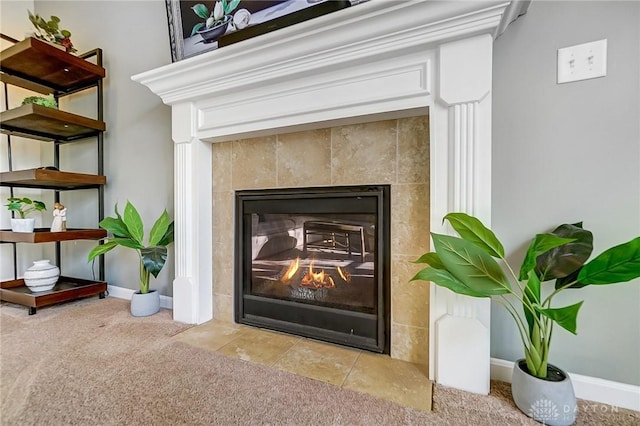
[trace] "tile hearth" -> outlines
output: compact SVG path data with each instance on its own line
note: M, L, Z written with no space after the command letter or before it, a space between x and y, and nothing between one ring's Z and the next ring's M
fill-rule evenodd
M431 411L432 385L428 378L428 372L425 366L393 359L386 355L380 355L286 334L214 320L178 333L173 339L194 346L246 361L261 364L316 380L327 382L336 386L365 393L406 406L425 411Z

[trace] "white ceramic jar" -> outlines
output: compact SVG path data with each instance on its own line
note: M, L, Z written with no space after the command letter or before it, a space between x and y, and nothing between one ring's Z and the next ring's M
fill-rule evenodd
M24 281L26 286L33 292L39 292L51 290L56 284L60 275L60 271L57 266L50 264L50 260L42 260L34 261L32 266L27 269L24 274Z

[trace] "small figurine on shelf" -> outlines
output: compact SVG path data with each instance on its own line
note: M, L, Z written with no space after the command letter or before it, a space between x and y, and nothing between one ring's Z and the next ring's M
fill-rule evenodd
M59 232L66 231L66 208L60 203L56 202L54 205L53 214L53 221L50 230L52 232Z

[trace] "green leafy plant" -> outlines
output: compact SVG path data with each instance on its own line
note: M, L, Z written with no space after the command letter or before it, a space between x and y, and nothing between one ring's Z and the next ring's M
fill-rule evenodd
M205 20L204 22L200 22L194 25L192 29L191 36L195 35L199 31L212 28L226 22L230 19L230 15L238 6L241 0L221 0L215 2L213 9L210 11L204 4L200 3L197 4L191 8L197 16Z
M429 264L411 279L429 281L460 294L476 297L489 297L503 305L515 321L523 344L526 362L530 375L546 379L549 350L555 323L573 334L577 334L577 316L583 301L568 306L558 307L551 306L553 298L564 290L580 288L589 285L601 285L625 282L640 277L640 236L624 244L610 248L587 263L593 249L593 237L591 232L582 228L582 223L561 225L550 233L537 234L532 240L517 275L506 260L503 246L491 230L485 227L477 218L461 213L449 213L445 217L461 237L431 233L435 250L420 257L415 263ZM543 296L542 283L556 280L547 297ZM512 295L519 299L523 313L514 305ZM503 267L494 258L501 260Z
M17 212L21 219L25 219L28 214L35 211L46 211L46 206L44 202L30 199L25 197L23 198L11 197L7 199L8 203L6 205L9 211Z
M106 253L118 246L134 249L138 253L140 261L140 293L144 294L149 292L150 274L156 278L165 265L168 251L166 247L174 241L174 222L170 220L168 213L164 211L151 228L147 245L145 246L143 241L144 235L144 227L143 222L137 210L128 200L122 216L118 213L117 203L115 209L115 217L107 217L100 222L99 226L112 234L113 238L107 238L105 243L94 247L88 255L88 261L92 261L96 257Z
M29 19L34 26L36 30L34 34L36 38L57 44L63 46L67 52L75 52L77 51L70 40L71 34L68 30L59 28L60 18L56 16L51 16L49 22L37 14L32 14L30 10L28 12Z
M35 104L40 105L51 108L56 109L58 108L57 102L53 96L54 95L49 95L45 97L37 96L30 96L23 99L22 105L31 104Z

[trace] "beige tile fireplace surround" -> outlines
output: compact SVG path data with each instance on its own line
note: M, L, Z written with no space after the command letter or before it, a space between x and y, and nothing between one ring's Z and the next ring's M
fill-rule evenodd
M490 304L431 285L407 282L415 269L407 262L428 249L428 232L453 233L441 220L448 211L469 212L491 226L491 122L493 41L528 7L528 1L441 1L419 0L395 1L373 0L133 76L134 80L144 84L171 106L175 180L176 266L173 288L173 314L176 321L199 324L215 319L232 320L233 268L233 190L242 189L361 184L391 184L392 211L391 356L429 366L429 378L441 384L479 393L489 393Z
M391 184L391 357L398 359L428 365L429 285L424 282L408 282L419 268L410 262L429 249L429 116L421 116L336 127L218 143L213 145L213 269L214 319L233 322L233 278L234 194L234 190L322 186Z

